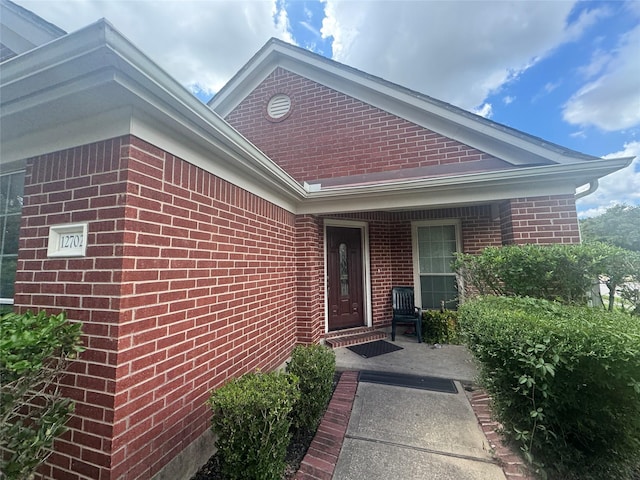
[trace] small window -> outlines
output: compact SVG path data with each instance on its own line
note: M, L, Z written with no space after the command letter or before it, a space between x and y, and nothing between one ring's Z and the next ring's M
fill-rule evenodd
M417 222L413 224L414 264L414 273L416 289L416 303L420 305L425 309L440 309L444 301L445 308L456 309L458 305L458 286L456 274L452 268L452 263L459 248L459 223L454 221L446 222Z
M24 171L0 176L0 304L13 304L14 284L17 266L19 234L23 203Z
M276 120L280 119L284 117L290 112L291 106L291 101L290 97L284 94L277 94L270 99L267 106L267 112L270 118Z

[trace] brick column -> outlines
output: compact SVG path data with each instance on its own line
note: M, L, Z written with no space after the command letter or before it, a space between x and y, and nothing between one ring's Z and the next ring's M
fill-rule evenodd
M323 250L323 239L321 223L317 217L310 215L300 215L295 218L296 236L296 270L297 324L297 342L304 344L317 343L324 333L324 286L323 277L324 273Z
M554 196L532 197L511 199L500 204L500 222L503 245L514 244L551 244L558 243L571 244L580 243L580 239L577 215L575 204L575 199L573 195L558 195Z

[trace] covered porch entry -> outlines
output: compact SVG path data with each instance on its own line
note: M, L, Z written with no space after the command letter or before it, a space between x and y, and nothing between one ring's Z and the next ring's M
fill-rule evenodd
M489 245L500 245L502 241L500 222L495 216L495 209L488 205L480 206L408 211L385 211L336 214L318 217L318 225L323 236L324 318L324 335L356 328L380 329L391 325L391 290L393 286L413 286L415 290L416 304L426 309L439 308L443 303L448 308L456 308L460 298L456 276L450 266L456 252L476 252Z

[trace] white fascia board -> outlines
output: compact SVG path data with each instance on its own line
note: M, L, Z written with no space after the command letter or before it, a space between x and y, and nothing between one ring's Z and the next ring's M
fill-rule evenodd
M491 172L381 184L344 187L336 187L308 193L307 198L297 212L301 214L312 214L378 210L433 208L450 205L466 205L532 196L575 194L575 189L579 186L630 165L633 157L601 160L584 162L580 165L559 165L524 168L499 172Z
M202 167L219 175L229 172L228 180L250 191L263 191L266 197L287 209L304 194L304 188L216 114L175 81L103 20L50 44L9 61L4 65L2 83L2 122L9 127L3 130L3 149L6 141L8 157L2 159L2 163L42 153L68 148L108 138L98 127L91 138L91 127L101 123L100 112L128 107L131 116L136 110L150 116L143 122L119 122L109 132L117 136L128 133L137 134L149 142L142 134L162 131L167 135L164 141L157 135L152 136L157 146L190 161L187 152L198 150ZM87 128L80 128L77 135L73 128L87 121ZM47 143L59 134L57 142Z

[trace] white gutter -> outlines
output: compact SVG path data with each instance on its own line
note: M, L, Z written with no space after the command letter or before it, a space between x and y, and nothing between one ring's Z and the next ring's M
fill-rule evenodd
M581 192L577 192L575 195L575 199L577 200L593 193L598 189L599 183L597 179L595 179L589 183L589 186L587 190Z

